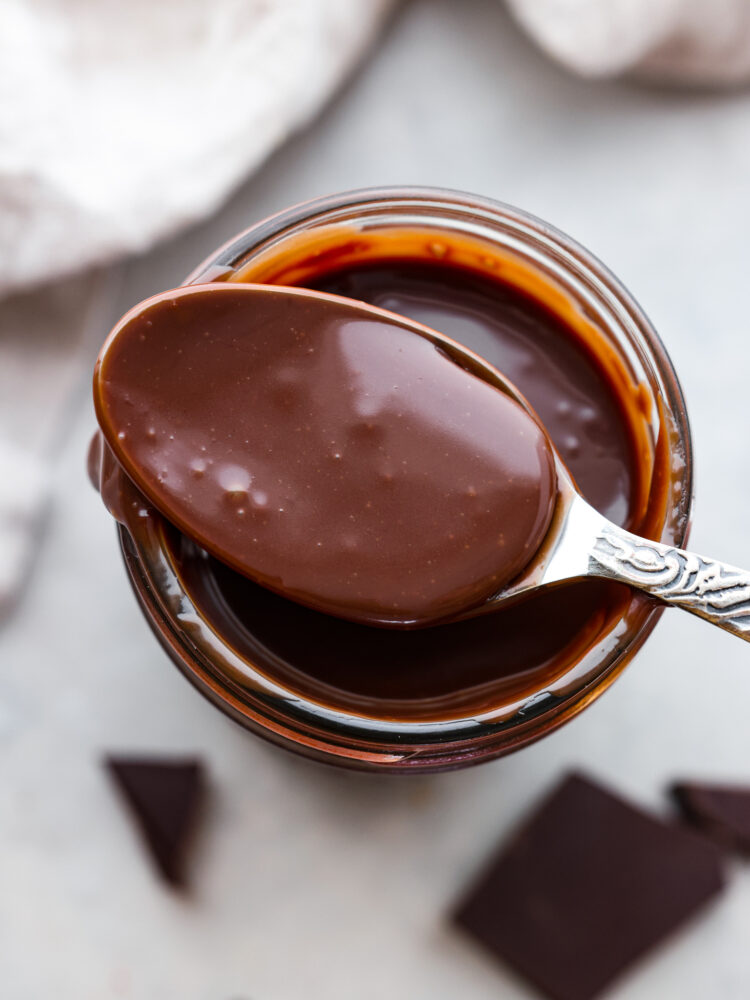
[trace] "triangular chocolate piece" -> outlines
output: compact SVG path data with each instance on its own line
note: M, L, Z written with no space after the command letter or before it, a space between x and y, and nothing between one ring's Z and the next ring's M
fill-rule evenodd
M126 802L147 845L161 873L167 881L176 886L184 884L185 850L197 819L203 786L203 767L198 759L163 759L108 756L105 765Z
M558 786L493 859L457 909L455 919L462 929L537 986L545 995L556 1000L592 1000L624 970L702 908L723 886L720 851L710 842L687 828L661 822L582 776L571 775Z
M696 783L676 783L670 790L686 819L724 846L745 854L750 854L750 787L715 785Z

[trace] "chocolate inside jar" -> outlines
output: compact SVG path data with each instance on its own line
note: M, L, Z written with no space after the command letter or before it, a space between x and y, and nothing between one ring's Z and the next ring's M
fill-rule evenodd
M408 632L394 632L347 622L297 605L255 584L209 556L179 532L167 528L168 538L183 586L198 609L222 639L261 670L304 695L339 708L365 712L381 718L450 718L461 712L486 710L539 688L568 669L632 603L629 589L602 581L587 581L543 592L515 606L471 620ZM342 267L336 254L311 257L307 267L273 276L246 270L233 279L301 285L358 299L422 322L472 349L496 367L524 393L534 407L586 498L613 521L636 528L644 490L643 462L628 413L634 402L613 379L597 353L555 310L513 284L425 253L424 258L348 260Z

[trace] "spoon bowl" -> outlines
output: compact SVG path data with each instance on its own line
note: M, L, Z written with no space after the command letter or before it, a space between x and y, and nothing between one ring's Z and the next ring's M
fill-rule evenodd
M115 326L99 357L93 385L97 415L110 452L137 487L166 520L225 564L281 595L331 615L380 626L415 627L449 619L477 605L518 574L545 536L556 498L554 464L542 426L493 369L452 341L394 314L341 297L290 288L218 284L163 292L132 310Z

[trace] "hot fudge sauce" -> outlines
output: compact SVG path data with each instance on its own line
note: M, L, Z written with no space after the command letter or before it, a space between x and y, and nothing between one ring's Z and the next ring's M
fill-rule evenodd
M212 558L179 532L169 531L166 537L184 589L201 614L238 654L302 694L345 709L404 719L440 718L491 707L550 681L567 669L631 604L629 589L603 581L590 580L537 594L517 605L479 618L410 632L393 632L343 621L295 604L253 583ZM318 256L294 274L294 282L372 303L425 323L476 351L515 383L537 411L584 495L609 518L632 528L642 490L637 453L622 399L596 356L555 312L513 285L446 262L384 259L336 268L336 260Z

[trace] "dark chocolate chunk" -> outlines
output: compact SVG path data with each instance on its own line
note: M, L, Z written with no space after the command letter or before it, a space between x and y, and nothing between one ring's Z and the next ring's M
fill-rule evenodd
M571 775L560 784L490 864L456 910L455 919L462 928L555 1000L589 1000L599 994L621 971L690 917L722 889L721 851L692 831L664 823L640 811L581 775Z
M203 765L198 759L163 759L108 756L105 761L106 767L127 804L160 872L167 881L176 886L184 885L185 873L184 867L186 848L194 828L203 792Z
M724 846L742 853L750 854L750 787L716 785L693 783L676 783L670 790L686 819Z

